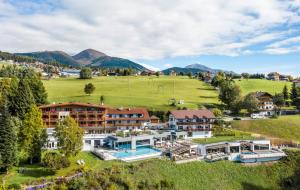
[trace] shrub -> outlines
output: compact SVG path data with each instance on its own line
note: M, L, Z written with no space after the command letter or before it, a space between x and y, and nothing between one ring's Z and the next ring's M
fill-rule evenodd
M42 165L49 168L54 169L66 168L66 167L70 166L70 162L67 157L62 155L62 154L57 151L47 151L43 156L42 161Z

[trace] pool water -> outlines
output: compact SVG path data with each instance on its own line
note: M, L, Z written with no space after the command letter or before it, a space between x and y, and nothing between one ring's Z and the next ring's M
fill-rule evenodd
M137 149L135 150L119 151L115 153L113 153L113 156L120 159L123 158L125 158L137 156L146 155L156 153L162 152L160 150L149 147L137 147Z

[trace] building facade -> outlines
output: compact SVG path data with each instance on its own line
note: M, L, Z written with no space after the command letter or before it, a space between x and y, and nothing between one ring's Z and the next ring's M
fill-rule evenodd
M179 131L186 131L188 134L188 138L208 138L212 136L212 129L215 118L214 114L209 110L174 110L170 112L169 121L169 127L174 130Z
M146 109L141 108L127 109L115 109L95 104L83 103L79 103L74 102L70 103L66 103L52 104L40 106L42 113L43 122L47 126L48 140L48 148L57 148L57 143L54 137L54 129L60 120L65 118L68 116L72 117L78 124L82 128L85 130L84 141L84 150L89 150L94 147L100 146L105 138L110 135L120 130L126 130L130 131L135 130L140 130L144 128L147 123L150 119L149 115Z
M268 116L272 116L274 113L274 109L275 107L273 103L273 96L270 94L266 92L256 92L255 95L259 103L258 107L261 115Z

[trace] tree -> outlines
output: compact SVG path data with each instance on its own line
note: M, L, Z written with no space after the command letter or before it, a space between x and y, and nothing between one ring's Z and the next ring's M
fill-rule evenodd
M295 83L293 83L292 86L290 96L290 98L292 101L298 97L298 90Z
M101 105L104 105L104 101L105 99L103 95L100 96L100 101Z
M90 95L94 92L95 88L95 86L91 83L89 83L85 85L84 92L89 95Z
M80 74L80 79L91 79L92 77L92 70L90 68L86 67L85 67L81 69Z
M226 80L221 84L219 94L219 99L226 105L228 109L238 111L236 108L239 108L241 104L241 91L238 85L235 84L230 81ZM234 107L237 106L239 107Z
M223 114L221 110L217 108L214 108L212 111L215 116L218 117L222 117Z
M154 74L158 77L160 76L160 72L158 71Z
M249 79L250 75L249 73L243 73L241 74L244 79Z
M281 109L281 107L285 105L284 95L281 93L277 94L277 92L273 97L273 103L275 104L278 109L279 107L279 112Z
M14 121L9 113L7 104L5 99L2 105L1 103L0 114L0 161L1 165L0 166L0 170L7 172L13 165L17 164L17 131L19 126Z
M286 101L288 100L289 96L287 85L285 85L282 92L285 102Z
M31 107L35 102L31 91L27 81L23 79L21 79L18 84L18 85L17 89L14 89L14 90L9 97L9 109L12 116L15 116L21 119L22 120L24 120L25 116L25 114L29 111Z
M243 106L246 110L247 108L248 113L252 113L258 110L258 106L259 102L256 97L255 94L251 93L250 93L244 97L243 104Z
M81 151L83 144L83 140L84 130L78 126L76 122L72 117L68 116L63 120L62 121L61 120L55 128L55 137L57 138L59 146L59 151L68 157L72 155L76 155L77 153Z
M294 99L293 104L293 105L297 107L297 109L299 109L300 111L300 97L298 97Z
M190 78L192 78L192 73L190 72L186 75Z
M21 130L19 135L20 137L20 147L23 159L29 160L30 164L34 162L39 162L41 159L41 152L42 148L45 144L47 139L46 129L43 123L42 116L42 114L40 110L36 105L32 105L28 113L26 113Z

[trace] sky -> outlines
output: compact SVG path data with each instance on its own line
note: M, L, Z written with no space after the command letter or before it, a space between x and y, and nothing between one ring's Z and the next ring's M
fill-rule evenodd
M87 48L95 49L110 55L130 59L153 69L164 69L170 67L183 67L190 64L199 63L213 68L229 70L237 72L264 73L276 71L295 76L300 76L300 0L253 0L249 1L243 0L190 0L0 0L0 50L14 53L19 52L27 52L51 50L61 50L73 55Z

